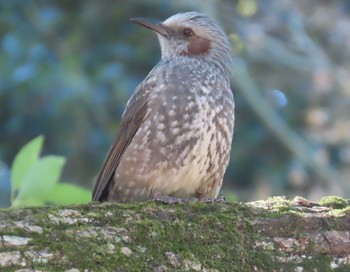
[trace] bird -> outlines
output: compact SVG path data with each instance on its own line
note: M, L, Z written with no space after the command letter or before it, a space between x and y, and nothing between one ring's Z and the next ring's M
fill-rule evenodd
M93 190L92 201L105 202L133 202L157 200L168 204L186 202L191 200L204 201L217 198L222 186L224 174L229 163L234 123L234 101L230 83L233 60L229 38L218 24L207 15L194 11L174 14L164 21L141 17L131 18L131 21L153 31L158 38L161 51L161 59L138 86L128 101L122 116L119 131L99 174Z

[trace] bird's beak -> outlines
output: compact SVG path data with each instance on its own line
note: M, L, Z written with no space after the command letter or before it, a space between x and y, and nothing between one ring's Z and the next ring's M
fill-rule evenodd
M156 20L147 18L137 17L135 18L131 18L130 21L134 22L152 30L161 35L167 37L168 35L168 30L166 26L161 23L163 22Z

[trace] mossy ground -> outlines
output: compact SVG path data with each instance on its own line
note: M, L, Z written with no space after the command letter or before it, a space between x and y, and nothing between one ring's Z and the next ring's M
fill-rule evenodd
M347 201L344 199L338 196L326 196L322 198L321 198L319 202L320 205L328 207L335 209L343 209L347 207Z
M281 234L288 237L303 229L302 213L294 208L285 198L272 198L266 201L271 209L267 210L252 209L249 205L239 203L219 204L212 204L194 203L186 205L174 205L170 206L157 203L121 204L93 204L63 207L51 207L29 208L8 211L0 210L0 220L4 219L13 222L19 221L30 216L32 223L43 228L43 233L27 233L21 228L9 228L5 230L0 230L0 235L14 235L33 238L28 246L19 250L23 253L29 249L46 249L55 255L47 263L34 261L30 258L26 258L29 267L45 271L63 271L70 268L85 269L96 271L151 271L157 269L171 271L193 271L199 269L210 271L276 271L281 268L281 264L275 261L281 253L262 249L256 246L256 241L263 242L266 238L256 228L253 222L257 220L264 220L270 217L282 219L286 215L294 217L291 224L285 226ZM330 261L328 257L321 256L301 261L307 266L315 268L321 271L332 271L329 266ZM78 211L75 221L65 221L61 214L63 209ZM295 271L297 264L292 261L283 266L283 271ZM13 271L19 266L13 266L7 271ZM347 226L336 226L338 230ZM321 224L322 228L326 225Z
M260 269L274 266L268 255L253 249L255 234L249 219L250 215L245 205L196 204L168 206L154 203L129 205L117 204L90 205L72 206L68 209L79 210L82 218L87 217L92 221L87 225L78 222L74 225L62 223L53 223L48 215L54 215L61 209L57 207L35 208L37 212L33 213L34 220L40 225L45 227L43 233L30 235L34 238L30 245L34 248L48 248L50 252L58 252L57 258L64 257L59 262L54 260L44 264L31 263L35 268L52 271L61 271L70 267L82 269L92 269L96 271L148 271L156 268L161 265L169 266L173 269L181 269L184 265L191 270L191 266L199 265L207 269L216 269L220 271L251 271L253 262ZM75 230L90 232L91 227L107 227L125 228L128 239L124 240L117 237L113 240L99 235L84 237L77 237ZM21 220L26 212L32 213L32 209L28 208L13 214L11 220ZM129 248L132 253L128 256L120 253L123 247ZM14 228L8 233L1 234L26 235L21 230L18 234ZM169 254L176 256L176 263L169 258ZM113 244L113 254L108 245ZM239 217L241 220L232 220Z

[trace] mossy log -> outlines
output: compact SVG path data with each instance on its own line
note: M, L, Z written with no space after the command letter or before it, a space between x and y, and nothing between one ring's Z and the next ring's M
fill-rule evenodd
M340 198L326 198L316 204L300 198L289 201L282 197L275 197L264 201L245 203L200 203L169 205L153 202L133 204L92 204L60 207L52 206L0 210L0 271L165 271L346 271L350 271L350 207L346 201Z

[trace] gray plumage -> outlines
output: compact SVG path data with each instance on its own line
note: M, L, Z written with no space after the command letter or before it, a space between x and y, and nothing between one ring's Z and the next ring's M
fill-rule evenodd
M151 199L157 194L188 199L195 197L200 199L217 197L221 188L224 174L228 164L232 139L234 119L234 105L232 93L230 89L231 63L231 47L227 37L220 27L208 17L197 12L175 14L163 22L150 21L142 18L131 19L135 22L153 30L157 33L161 48L162 56L161 60L138 87L128 102L123 114L119 133L98 177L93 193L93 201L114 201L121 202L142 201Z

